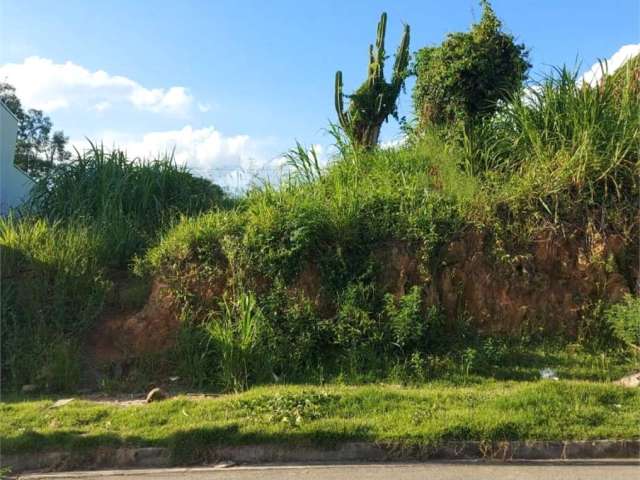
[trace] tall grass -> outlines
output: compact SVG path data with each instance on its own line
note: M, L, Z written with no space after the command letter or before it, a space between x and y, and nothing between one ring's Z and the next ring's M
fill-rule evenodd
M214 318L204 325L213 343L213 348L218 354L219 362L219 376L222 387L226 390L241 391L248 387L251 374L259 370L258 362L260 361L257 356L263 320L261 311L257 305L254 297L250 294L243 293L236 299L223 298L223 308L218 318Z
M320 178L322 174L316 150L313 146L308 151L300 142L296 142L296 146L284 154L286 161L286 165L292 170L291 181L306 182L313 182Z
M129 159L125 152L117 150L109 152L91 143L91 149L71 162L57 165L44 180L37 184L32 194L30 207L33 214L54 220L69 221L82 221L103 232L106 252L112 264L125 265L132 255L140 252L156 238L156 234L182 214L188 215L223 205L227 200L221 188L207 180L193 176L183 167L178 166L170 156L152 160Z
M502 107L494 117L472 131L466 139L465 163L472 173L492 177L499 191L498 201L536 205L555 217L575 211L578 206L588 209L608 205L633 205L637 196L640 153L640 92L638 75L640 58L636 57L625 65L612 77L607 77L596 87L579 82L577 75L564 68L557 70Z
M204 179L195 177L168 157L150 161L128 159L122 151L109 152L92 144L91 150L68 163L59 164L35 186L31 200L20 219L11 217L0 219L0 231L2 299L2 364L3 388L19 387L27 382L51 389L71 388L79 379L80 357L83 336L101 312L110 284L105 279L111 277L111 269L127 269L134 255L140 253L182 215L192 214L226 205L227 199L221 188Z
M0 266L2 271L0 326L2 337L2 389L8 389L28 384L36 384L53 390L69 388L78 381L80 373L80 339L100 312L109 286L103 277L99 260L100 243L95 233L85 226L69 225L64 226L60 223L28 218L19 220L10 217L0 219Z

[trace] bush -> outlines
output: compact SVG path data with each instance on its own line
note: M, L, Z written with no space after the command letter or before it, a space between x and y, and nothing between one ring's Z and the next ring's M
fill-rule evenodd
M385 304L384 311L385 315L389 320L389 326L391 331L393 344L403 351L413 351L421 346L427 325L424 317L422 313L422 292L420 286L414 286L411 290L409 294L402 296L397 302L393 295L389 294L385 294Z
M640 348L640 298L628 295L622 303L610 307L605 313L605 317L611 326L614 334L618 339L629 345L635 346L636 348Z
M332 326L334 342L339 354L344 358L351 369L358 370L364 368L373 369L379 362L384 346L384 331L379 316L379 308L376 304L377 297L374 284L355 283L348 286L338 299L338 311Z
M515 43L513 36L505 33L501 30L501 22L496 16L487 0L482 1L483 12L480 22L472 26L470 32L450 34L439 47L427 47L418 51L415 64L416 82L413 93L414 108L421 127L449 125L459 123L468 126L480 119L490 116L496 109L499 103L520 90L530 67L528 55L524 45Z
M320 318L317 309L312 300L304 297L290 294L283 282L279 281L274 283L269 292L260 297L261 306L265 320L265 364L269 364L276 379L293 380L302 379L310 375L331 357L331 352L328 348L331 331L330 323Z

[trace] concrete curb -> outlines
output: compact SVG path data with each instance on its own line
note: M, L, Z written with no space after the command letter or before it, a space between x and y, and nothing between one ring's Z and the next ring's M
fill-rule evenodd
M350 442L339 444L332 448L280 445L275 444L219 447L212 447L207 450L206 461L212 463L223 461L245 464L280 463L326 463L449 460L479 460L504 462L538 460L561 460L629 459L640 461L640 440L556 441L448 442L433 446L362 442ZM31 471L60 471L78 469L166 468L179 465L173 461L170 449L157 447L137 448L110 448L105 447L85 452L54 452L8 455L1 455L1 466L10 467L12 473Z

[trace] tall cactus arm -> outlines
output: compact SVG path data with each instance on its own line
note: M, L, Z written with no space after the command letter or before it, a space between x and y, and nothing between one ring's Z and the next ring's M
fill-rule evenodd
M382 64L384 62L385 48L385 44L384 46L386 32L387 16L386 12L383 12L379 21L377 31L376 48L378 55L377 61Z
M376 63L374 47L371 43L369 46L369 59L367 75L367 82L369 87L373 87L375 83L376 77Z
M367 149L374 148L377 144L382 123L391 115L396 115L397 109L397 99L408 73L409 56L409 26L405 26L401 43L396 54L392 80L388 83L384 77L384 65L386 60L385 43L387 20L387 14L383 12L377 25L377 32L375 42L369 46L369 61L366 81L351 95L343 95L342 72L336 72L335 85L335 107L340 125L346 132L354 144ZM343 100L345 96L349 98L349 105L346 111Z
M337 70L335 78L335 88L334 95L335 107L337 114L339 122L342 127L345 131L348 130L349 123L347 116L344 111L343 94L343 89L342 72Z
M387 18L386 12L382 12L377 28L375 47L370 46L370 54L368 82L371 87L384 80L385 41Z
M401 42L396 53L392 77L392 84L395 90L399 92L401 87L403 84L406 77L409 63L409 57L410 29L409 25L405 25Z

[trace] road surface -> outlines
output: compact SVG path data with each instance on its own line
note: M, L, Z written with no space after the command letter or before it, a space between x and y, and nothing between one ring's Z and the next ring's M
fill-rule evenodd
M553 480L640 480L640 463L618 463L614 462L580 463L567 463L485 464L460 463L397 464L274 466L213 468L184 468L156 470L129 470L90 472L76 472L52 474L34 474L17 477L30 480L43 479L152 480L175 480L179 479L192 480L290 480L294 479L315 480L354 480L358 479L377 480Z

